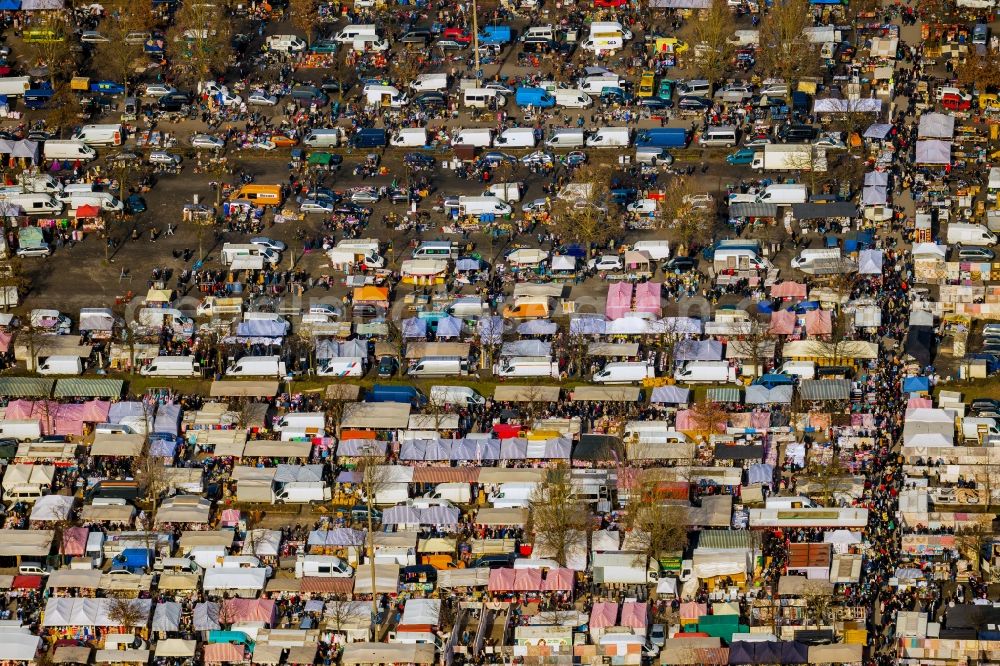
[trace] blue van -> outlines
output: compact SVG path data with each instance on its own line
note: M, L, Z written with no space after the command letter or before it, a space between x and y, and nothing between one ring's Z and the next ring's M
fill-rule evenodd
M519 106L532 106L540 108L547 108L555 106L555 98L542 88L538 88L518 87L515 93L515 103Z
M24 96L25 106L29 109L36 110L46 108L49 102L53 96L54 92L51 88L40 88L36 89L30 89L26 91Z
M367 397L367 402L388 402L407 403L420 406L427 403L427 399L419 390L412 386L404 385L394 385L374 384Z
M512 41L512 32L510 26L485 26L478 36L479 43L483 45L502 45Z
M358 148L368 148L383 147L387 145L387 135L385 129L377 128L361 128L350 139L350 146Z
M643 130L639 132L636 138L636 147L649 147L682 148L688 146L689 138L687 131L683 128L678 128L666 127L664 128L652 128Z

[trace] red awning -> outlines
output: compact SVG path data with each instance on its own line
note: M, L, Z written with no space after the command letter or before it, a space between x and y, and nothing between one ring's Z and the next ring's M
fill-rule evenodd
M238 662L244 661L244 646L227 643L213 643L204 646L204 661L207 663L215 663Z
M456 467L426 466L426 467L414 467L412 481L415 483L472 483L477 480L480 471L479 467Z
M337 578L317 577L302 577L300 584L300 593L307 593L332 594L349 595L353 594L354 578Z
M77 218L88 218L97 217L100 213L100 208L90 205L81 205L76 209L75 214Z
M12 589L19 590L23 590L40 589L42 582L42 577L38 575L15 575L12 581Z

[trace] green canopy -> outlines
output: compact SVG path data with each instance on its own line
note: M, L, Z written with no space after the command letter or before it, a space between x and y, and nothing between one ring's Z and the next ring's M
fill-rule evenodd
M331 161L332 157L329 152L322 151L311 153L308 158L308 164L313 165L329 165Z

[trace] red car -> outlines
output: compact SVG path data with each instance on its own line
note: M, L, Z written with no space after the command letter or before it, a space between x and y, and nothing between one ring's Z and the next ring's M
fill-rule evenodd
M464 44L468 44L472 42L472 35L460 28L446 28L441 35L441 39L449 39Z
M947 93L942 96L941 105L946 109L956 111L965 111L971 109L971 100L963 98L957 94Z

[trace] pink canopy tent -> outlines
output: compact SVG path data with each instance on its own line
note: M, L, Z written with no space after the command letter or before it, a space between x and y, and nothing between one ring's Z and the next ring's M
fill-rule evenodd
M631 309L631 304L633 288L632 283L622 282L610 284L606 304L606 314L607 318L613 320L621 318Z
M0 330L0 353L5 353L9 351L11 342L13 338L13 333L5 332Z
M516 591L533 592L542 590L542 573L541 569L535 568L529 569L516 569L512 588Z
M514 590L515 572L512 568L502 568L498 569L491 569L488 582L488 591L493 592L502 592Z
M262 622L268 625L273 625L275 618L275 601L270 599L228 599L224 601L223 612L228 621L235 623L240 622Z
M591 629L597 629L615 626L618 614L618 604L613 602L598 602L593 605L590 615L589 625Z
M221 525L225 527L238 525L240 521L241 513L239 509L225 509L221 512L220 521Z
M806 331L808 335L828 335L832 333L832 317L830 311L818 310L813 310L806 313L805 318Z
M680 604L679 613L681 619L697 619L701 616L707 614L707 605L694 602L685 602Z
M84 555L89 534L89 529L84 527L72 527L64 530L62 535L60 553L65 556L76 557Z
M795 298L802 299L806 298L807 293L807 289L806 285L790 281L784 281L771 286L771 296L775 298Z
M554 569L550 569L546 575L542 589L546 591L572 591L574 588L575 572L571 569L565 568L558 568Z
M907 410L917 408L933 408L933 400L928 398L910 398L907 402Z
M728 413L728 421L733 427L742 428L765 429L770 428L770 412Z
M243 646L231 643L210 643L204 645L204 659L206 663L221 663L240 662L245 661L245 654Z
M23 420L40 419L42 434L71 435L82 435L85 423L101 423L107 420L110 408L110 402L94 400L82 404L64 403L49 400L43 401L15 400L8 404L5 418Z
M620 626L643 629L648 625L648 604L637 602L624 602L622 606Z
M648 313L658 317L662 315L661 298L661 283L649 282L636 284L635 291L635 302L634 311L640 313Z
M692 410L681 410L677 412L676 421L676 429L680 431L688 431L700 428L694 421ZM714 431L721 433L726 431L726 421L719 421L715 426Z
M794 332L796 317L794 313L782 310L771 312L771 319L769 327L769 333L776 335L790 335Z

